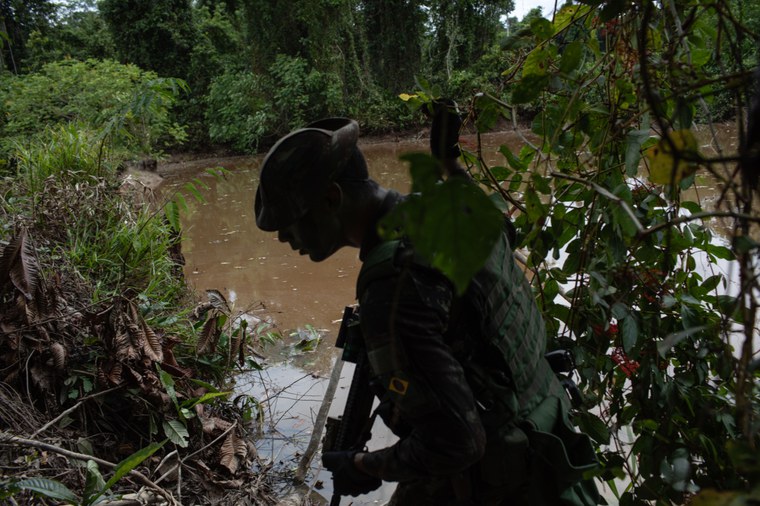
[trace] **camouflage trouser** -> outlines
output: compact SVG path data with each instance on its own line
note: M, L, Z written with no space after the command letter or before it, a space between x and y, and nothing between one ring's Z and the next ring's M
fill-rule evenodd
M472 499L471 486L463 482L455 489L450 478L433 478L399 483L387 506L506 506L542 506L522 501L512 492L507 492L506 487L501 490L486 486L488 490L487 494L490 498L481 497L476 500ZM482 494L484 483L476 486Z
M399 483L391 498L387 506L444 506L448 505L455 506L468 506L473 503L469 501L457 501L449 478L430 478L430 479Z

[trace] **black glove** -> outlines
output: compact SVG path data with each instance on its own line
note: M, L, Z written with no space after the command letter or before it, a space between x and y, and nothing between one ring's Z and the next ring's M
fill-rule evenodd
M380 479L369 475L357 469L354 463L354 455L358 452L350 451L334 451L322 453L322 460L324 467L331 471L333 475L333 482L334 492L340 495L358 496L372 491L380 487L382 483Z
M451 159L459 157L461 153L458 144L459 132L462 122L457 110L456 104L452 99L442 98L433 101L433 117L430 138L430 145L433 156L439 159Z

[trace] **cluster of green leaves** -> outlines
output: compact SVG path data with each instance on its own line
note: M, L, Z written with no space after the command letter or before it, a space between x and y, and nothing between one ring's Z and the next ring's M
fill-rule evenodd
M100 162L106 154L115 160L160 152L162 141L181 141L185 135L183 129L171 123L169 111L187 85L176 79L162 78L131 65L123 65L110 61L85 61L65 60L46 65L38 72L19 76L0 74L0 106L2 113L0 124L0 157L7 158L17 149L35 142L45 143L59 134L59 129L72 122L85 131L97 131L96 141L101 144ZM45 151L33 147L33 151Z
M96 461L88 460L84 465L86 476L81 497L64 484L57 480L45 478L34 477L6 482L0 491L0 499L13 499L15 495L22 491L27 491L37 496L84 506L89 506L105 502L113 497L108 493L116 483L163 447L166 441L159 443L153 443L139 450L122 461L117 465L108 481L105 480Z
M503 116L510 121L525 106L537 111L524 147L514 152L504 145L505 166L490 167L474 153L465 155L474 176L511 206L520 245L525 248L552 346L572 350L586 405L575 415L579 426L596 440L603 465L596 476L610 485L621 504L680 504L697 491L704 505L733 500L749 505L760 487L760 393L757 367L750 364L757 353L754 294L757 287L757 244L748 234L748 222L757 221L750 190L736 185L732 179L737 158L715 157L701 151L692 128L697 108L709 117L709 101L718 89L731 91L739 103L746 103L750 71L737 61L728 66L735 81L729 84L707 64L726 53L721 45L748 35L728 10L718 9L710 2L691 2L686 13L679 1L659 4L618 2L600 5L566 5L550 20L536 17L511 46L519 53L515 67L504 69L505 85L502 95L476 95L470 115L479 132L491 130ZM472 233L472 219L465 224L452 222L450 213L459 212L451 203L465 203L465 195L450 199L445 211L434 203L445 184L427 184L434 171L425 169L426 160L412 160L412 174L423 201L400 222L419 236L416 241L449 245ZM693 185L696 170L710 172L729 195L716 210L683 198L682 191ZM707 220L714 214L729 216L735 229L728 241L714 236ZM438 95L429 89L404 98L417 106ZM473 262L474 247L465 252L447 250L455 262ZM734 262L741 279L729 279L717 262ZM484 238L490 229L489 212L481 212ZM733 36L720 39L715 23ZM449 236L436 237L445 228Z
M260 142L274 131L285 130L302 126L310 119L329 115L330 111L339 110L342 98L340 81L335 74L322 72L310 67L303 58L280 55L269 69L268 78L248 71L236 71L224 74L214 79L209 89L206 116L210 138L214 142L231 146L240 152L249 153L257 152Z

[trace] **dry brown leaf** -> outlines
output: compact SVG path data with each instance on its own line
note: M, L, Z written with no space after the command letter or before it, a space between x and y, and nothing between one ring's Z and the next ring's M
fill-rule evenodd
M247 455L248 450L246 444L237 435L233 430L227 436L220 449L220 464L229 470L232 475L236 473L242 461Z
M208 351L213 352L215 351L217 342L221 333L221 330L217 328L219 316L215 315L208 319L205 323L198 341L197 348L197 353L202 354Z
M48 367L45 367L41 365L35 365L29 368L29 372L33 383L43 391L46 392L52 392L55 383L52 377L51 372Z
M159 363L163 362L163 353L160 339L154 331L148 325L144 320L142 320L143 332L145 339L143 349L146 355L152 360Z
M65 369L66 361L66 350L64 346L57 342L51 343L51 351L55 368L59 371L63 371Z
M24 296L27 300L31 300L36 289L40 269L32 246L25 229L22 229L18 235L4 248L0 261L0 287L4 288L9 278L13 284Z
M123 375L122 377L123 368L122 364L116 361L107 376L107 380L111 385L116 386L120 385L123 381Z
M209 300L213 307L224 314L229 315L231 314L231 309L225 297L218 290L212 289L205 290Z
M232 363L237 357L239 351L241 347L241 339L239 335L232 335L230 341L230 347L228 359L228 363Z
M115 357L119 360L125 361L135 359L138 357L138 353L134 347L128 333L123 330L123 328L117 330L113 342L115 350Z

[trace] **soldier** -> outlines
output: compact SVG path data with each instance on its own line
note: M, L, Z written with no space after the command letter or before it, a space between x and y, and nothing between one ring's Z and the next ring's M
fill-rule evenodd
M378 221L405 198L370 179L365 160L357 145L359 126L351 119L330 118L291 133L275 143L263 162L255 203L256 223L263 230L277 232L279 239L319 263L344 246L357 247L363 264L357 283L361 327L380 404L377 412L400 440L390 447L375 451L324 452L323 463L332 474L337 494L359 496L380 487L381 480L399 482L390 504L403 505L524 505L597 504L598 496L592 482L581 481L583 471L595 467L595 456L586 436L573 431L567 421L568 397L544 357L545 328L528 282L513 258L508 223L487 262L460 297L447 277L421 260L408 240L384 242L377 232ZM457 160L459 117L446 103L438 103L431 131L431 150L450 177L467 177Z

